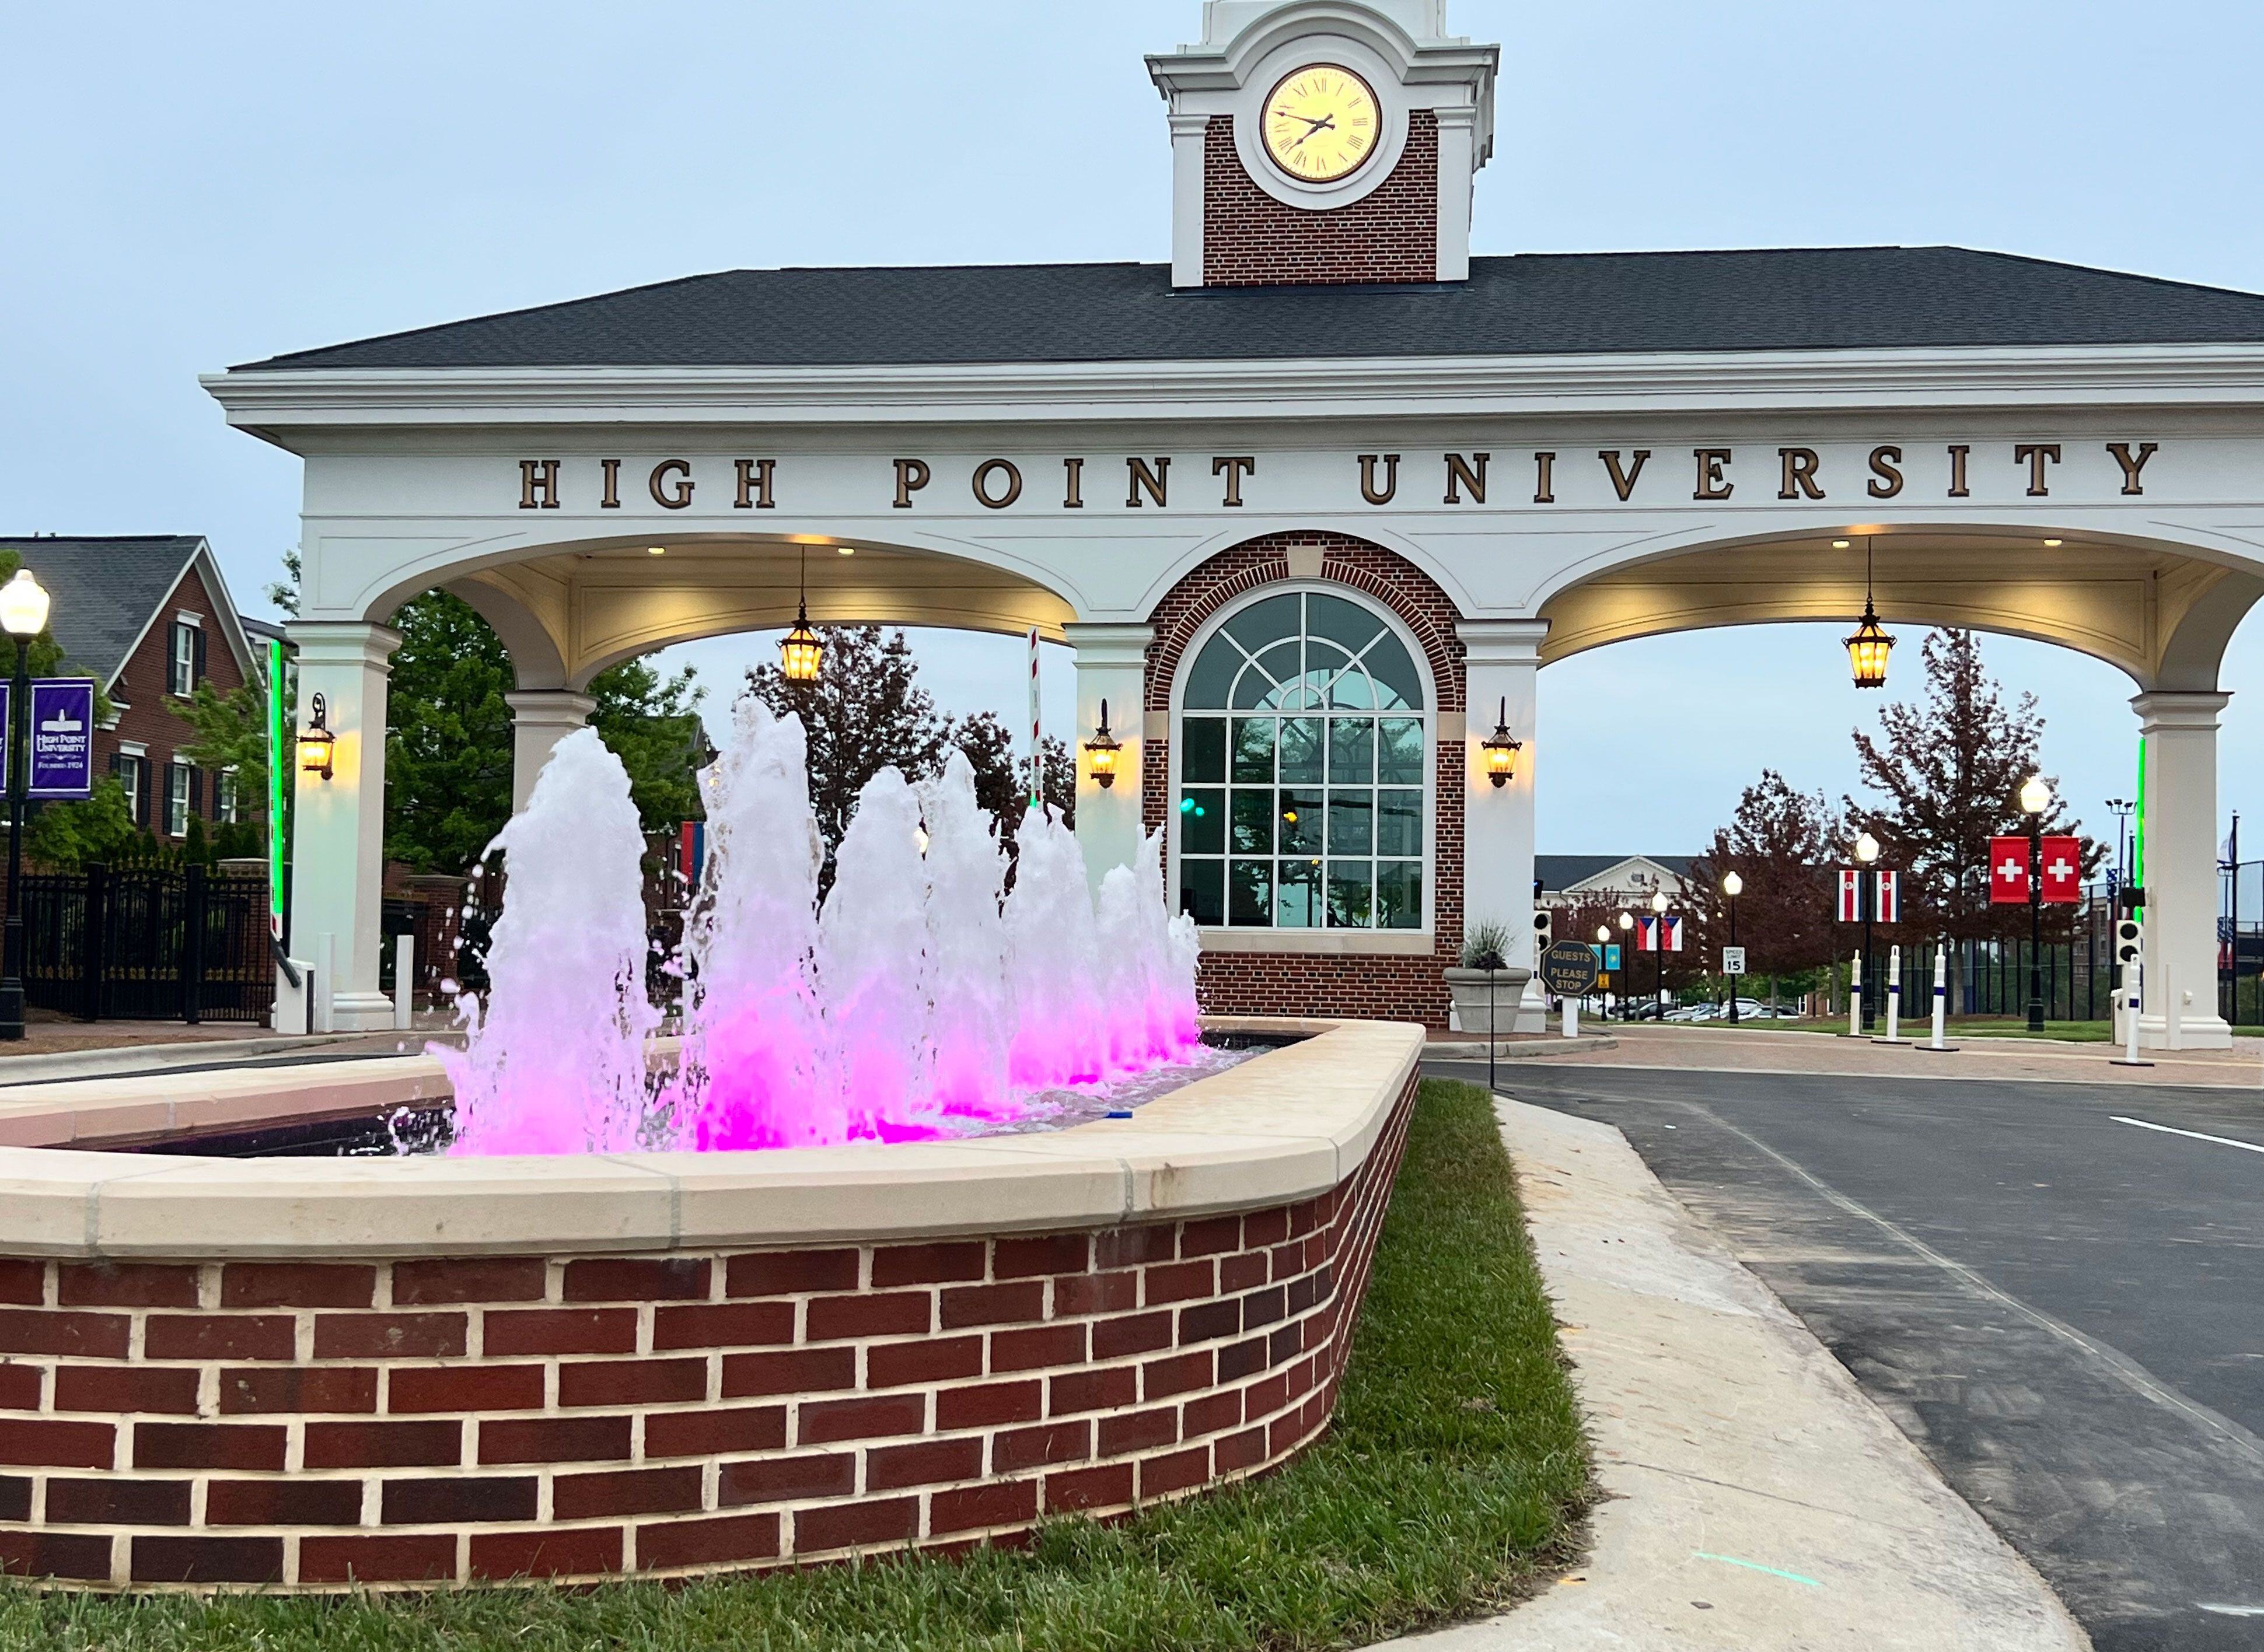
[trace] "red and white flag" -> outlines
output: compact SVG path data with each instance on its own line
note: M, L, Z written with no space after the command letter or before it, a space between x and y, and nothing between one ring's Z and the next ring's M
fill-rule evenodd
M1670 914L1663 916L1644 916L1638 919L1638 950L1644 952L1665 952L1679 953L1683 950L1683 917Z
M1858 869L1840 868L1839 873L1839 922L1855 923L1861 921L1861 873Z
M1892 870L1881 870L1876 873L1876 901L1875 917L1878 923L1890 924L1899 923L1899 873Z
M1990 897L1992 904L2024 904L2029 900L2029 843L2024 837L1992 837L1989 851Z
M2081 844L2075 836L2048 836L2041 838L2042 901L2047 904L2077 904L2081 901Z

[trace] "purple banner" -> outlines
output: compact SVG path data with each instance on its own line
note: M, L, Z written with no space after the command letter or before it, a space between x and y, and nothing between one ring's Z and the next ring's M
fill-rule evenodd
M31 764L26 796L33 799L84 799L91 794L93 781L94 685L89 678L33 679L29 699Z

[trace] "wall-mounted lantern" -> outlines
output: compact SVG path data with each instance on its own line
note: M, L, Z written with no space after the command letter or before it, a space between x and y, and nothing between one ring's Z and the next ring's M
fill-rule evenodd
M1121 744L1110 729L1107 700L1101 700L1099 724L1092 737L1085 743L1090 770L1099 786L1104 790L1113 788Z
M1512 735L1506 725L1506 695L1501 700L1497 727L1493 734L1481 743L1487 775L1493 787L1499 789L1514 778L1517 757L1522 743Z
M309 724L297 736L302 772L318 774L325 782L333 779L336 736L327 724L327 700L323 694L316 692L311 699Z

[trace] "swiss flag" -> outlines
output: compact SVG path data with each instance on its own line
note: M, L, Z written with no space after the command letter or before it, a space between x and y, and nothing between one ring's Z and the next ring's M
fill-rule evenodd
M2025 837L1993 837L1990 842L1989 864L1991 899L1992 904L2026 904L2029 898L2029 842Z
M2075 836L2047 836L2041 838L2042 898L2045 904L2076 904L2081 900L2081 844Z

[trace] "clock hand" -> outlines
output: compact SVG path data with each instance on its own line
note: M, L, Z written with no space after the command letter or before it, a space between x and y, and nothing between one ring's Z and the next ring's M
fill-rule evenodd
M1318 128L1331 124L1333 117L1317 120L1310 117L1307 117L1287 109L1276 110L1277 115L1297 120L1303 122L1312 128Z
M1323 129L1334 130L1332 118L1311 122L1308 132L1302 135L1289 146L1292 150Z

